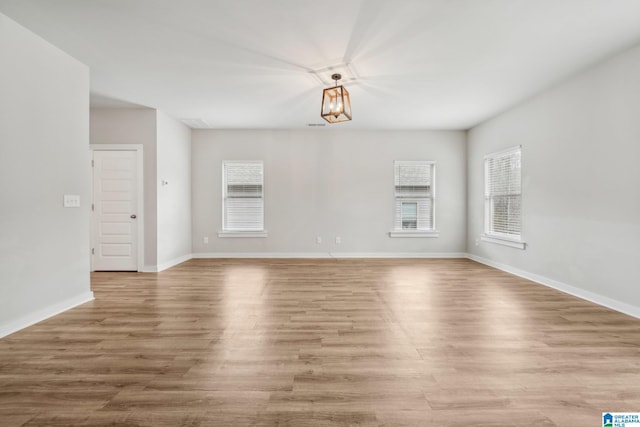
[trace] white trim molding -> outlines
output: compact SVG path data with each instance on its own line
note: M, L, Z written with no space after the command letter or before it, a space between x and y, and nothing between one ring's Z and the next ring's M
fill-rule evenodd
M143 151L143 144L89 144L90 150L105 151Z
M484 159L486 159L515 152L522 149L522 145L520 144L518 145L512 146L501 150L484 155Z
M506 272L529 280L579 298L622 313L640 319L640 307L635 306L586 290L549 278L481 257L472 254L468 254L469 259Z
M268 237L268 233L265 229L264 231L218 231L218 238L264 238Z
M245 258L249 259L254 258L331 258L330 254L326 252L315 252L295 253L273 252L210 252L206 253L193 253L193 259L212 258Z
M88 291L58 303L41 309L3 325L0 325L0 338L4 337L61 313L85 303L93 300L94 298L93 292Z
M408 252L403 253L401 252L396 253L380 252L366 253L344 252L335 252L329 254L334 258L386 258L393 259L414 258L418 259L420 258L424 259L445 258L467 258L466 253L458 253L454 252L450 253Z
M437 230L429 231L408 231L394 230L389 232L389 237L394 238L435 238L439 237L439 233Z
M515 248L523 250L526 248L526 243L522 241L513 239L506 238L490 235L485 234L480 237L482 241L486 242Z
M467 258L467 254L462 252L440 253L428 253L410 252L406 253L374 252L370 253L350 252L306 252L294 253L272 252L254 252L250 253L244 252L215 252L211 253L194 253L192 258L289 258L293 259L298 258L332 258L336 259L357 258L394 258L398 259L403 258Z
M181 256L165 262L157 264L156 272L160 272L187 261L193 258L192 254L188 254Z

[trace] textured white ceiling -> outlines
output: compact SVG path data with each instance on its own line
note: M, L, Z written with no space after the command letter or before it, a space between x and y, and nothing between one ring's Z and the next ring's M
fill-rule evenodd
M109 107L135 104L159 109L179 119L191 119L215 128L299 128L324 121L320 118L321 91L333 68L341 68L351 79L343 83L352 95L353 121L324 127L346 129L467 129L578 71L640 42L640 0L297 0L0 0L0 11L91 67L92 105Z

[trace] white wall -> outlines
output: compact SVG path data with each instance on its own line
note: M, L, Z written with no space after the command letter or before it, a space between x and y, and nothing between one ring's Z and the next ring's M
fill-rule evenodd
M0 150L0 337L68 308L93 298L89 279L90 260L89 251L90 161L87 143L89 132L89 72L88 68L9 19L0 13ZM81 195L81 208L62 208L63 194Z
M262 130L193 130L192 166L193 251L195 255L229 253L292 254L299 255L337 253L360 254L452 254L465 252L466 230L465 133L454 131L351 131L329 130L276 131ZM221 227L222 160L263 160L265 165L265 226L269 234L267 238L218 238ZM436 228L441 232L439 238L389 238L388 233L393 227L394 203L394 178L393 160L432 160L437 162ZM316 236L322 236L323 244L316 244ZM335 244L336 235L342 238L342 244ZM209 238L209 244L202 243L205 236Z
M599 301L640 315L640 198L640 72L640 47L636 47L587 71L511 110L471 130L468 145L468 249L473 255L549 279L557 285L587 297L597 295ZM522 144L523 202L523 237L529 245L525 251L481 242L477 247L475 243L483 231L483 155L516 144Z
M190 258L192 246L191 213L191 129L158 110L157 115L157 209L157 261L159 270L163 269ZM162 180L169 183L162 186Z
M154 271L157 264L157 172L157 158L156 143L157 139L156 110L144 108L125 108L121 109L95 108L90 111L90 144L143 144L144 214L144 269Z

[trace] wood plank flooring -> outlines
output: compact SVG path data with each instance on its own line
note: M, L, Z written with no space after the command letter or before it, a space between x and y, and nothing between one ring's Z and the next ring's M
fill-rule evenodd
M208 260L192 260L158 274L92 273L92 287L97 299L0 340L0 426L512 426L598 426L603 411L640 411L640 321L465 259L421 260Z

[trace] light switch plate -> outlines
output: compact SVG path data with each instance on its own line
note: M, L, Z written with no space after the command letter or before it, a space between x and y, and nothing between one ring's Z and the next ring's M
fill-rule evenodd
M80 195L64 195L63 200L63 205L65 208L69 208L80 207Z

